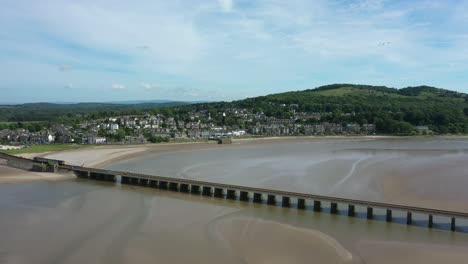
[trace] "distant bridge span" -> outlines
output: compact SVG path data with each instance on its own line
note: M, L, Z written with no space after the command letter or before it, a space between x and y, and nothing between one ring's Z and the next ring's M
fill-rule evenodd
M450 219L450 230L457 231L456 218L468 219L468 212L463 212L434 209L429 208L387 203L352 199L285 191L210 182L195 180L151 175L120 171L84 167L80 166L66 165L59 165L60 169L72 171L80 178L84 178L117 182L117 176L121 176L121 184L130 184L190 193L255 203L263 203L265 200L268 205L279 205L283 207L291 207L295 206L299 209L306 209L306 201L313 201L313 211L322 211L322 202L330 202L330 214L339 214L338 204L343 204L348 205L347 210L347 215L353 218L356 214L355 206L362 206L367 208L366 216L369 220L374 218L373 208L380 208L386 210L385 218L387 222L392 222L392 211L397 211L406 212L406 222L409 226L413 221L412 213L427 214L427 227L432 228L434 224L433 216L442 216ZM292 198L296 203L292 204Z

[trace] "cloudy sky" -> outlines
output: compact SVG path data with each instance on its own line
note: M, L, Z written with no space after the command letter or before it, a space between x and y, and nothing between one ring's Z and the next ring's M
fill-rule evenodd
M180 100L230 100L285 91L306 89L333 83L357 83L400 87L425 84L464 92L468 92L468 1L436 0L401 1L371 0L189 0L143 0L131 1L109 0L40 0L1 0L0 5L0 102L71 101L101 101L165 99Z

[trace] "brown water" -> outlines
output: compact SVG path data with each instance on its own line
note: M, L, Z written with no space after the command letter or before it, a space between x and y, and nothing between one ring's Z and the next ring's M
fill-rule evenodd
M362 217L357 218L239 202L170 192L140 187L73 179L54 182L42 182L0 185L0 263L330 263L463 263L467 258L468 234L421 227L426 222L421 216L415 215L415 226L405 226L404 219L395 214L397 223L367 220ZM226 146L199 147L195 146L174 147L173 151L156 151L110 166L110 168L247 185L350 197L425 205L435 205L442 208L463 209L467 200L467 140L289 140ZM435 218L443 222L447 219Z

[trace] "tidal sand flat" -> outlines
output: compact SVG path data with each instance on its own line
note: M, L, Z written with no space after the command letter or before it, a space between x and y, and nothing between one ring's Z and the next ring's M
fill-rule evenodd
M402 204L451 210L468 211L468 192L464 191L468 183L468 162L468 139L422 138L358 139L312 138L310 139L294 139L266 140L239 142L233 145L189 146L166 146L164 150L155 148L149 149L142 155L118 162L106 167L113 169L168 176L283 190Z
M73 179L58 181L50 181L0 185L0 231L2 235L0 242L0 263L189 263L383 263L389 259L398 260L398 263L415 263L411 260L431 261L434 253L444 257L444 263L459 263L460 258L468 258L468 252L459 249L468 247L468 234L432 230L423 228L341 216L239 202L152 189L143 187L115 185L111 183ZM406 258L392 255L404 251Z
M0 263L194 263L431 263L457 263L468 258L468 234L421 227L425 224L415 215L415 225L409 226L397 221L393 223L322 213L240 202L133 186L71 178L55 181L41 181L6 184L0 184ZM443 208L463 209L466 198L460 186L465 182L464 163L460 163L466 156L467 142L463 140L415 139L281 139L277 140L245 141L228 146L212 144L142 146L133 151L129 148L82 149L48 156L63 159L72 164L94 166L169 176L190 178L298 191L358 198L419 203L425 205L435 204ZM0 177L6 177L12 173L3 170ZM446 191L437 186L444 182ZM445 182L443 176L455 181ZM430 179L438 185L432 185Z

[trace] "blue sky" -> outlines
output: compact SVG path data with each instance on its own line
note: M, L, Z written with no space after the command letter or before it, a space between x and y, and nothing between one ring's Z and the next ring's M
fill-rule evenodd
M307 89L330 83L356 83L402 87L424 84L468 93L468 1L315 0L210 0L173 0L143 0L139 1L93 0L62 1L58 0L5 0L0 2L0 103L50 101L105 101L162 99L181 100L230 100L286 91Z

